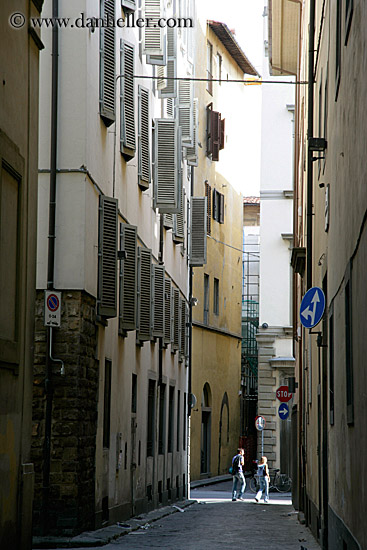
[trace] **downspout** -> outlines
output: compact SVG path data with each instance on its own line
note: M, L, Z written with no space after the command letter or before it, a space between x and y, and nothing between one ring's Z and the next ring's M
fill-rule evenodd
M187 426L187 498L190 499L190 467L191 445L191 420L192 398L192 315L193 301L192 297L193 287L193 269L189 261L189 335L188 350L189 354L188 367L188 387ZM192 165L191 173L190 198L194 196L194 168ZM191 201L190 199L190 208L192 208ZM191 226L190 228L190 239L191 237Z
M313 195L313 154L308 146L307 165L307 226L306 255L307 263L306 261L307 276L306 280L308 289L312 288L312 249L313 241L312 237ZM315 0L310 0L309 40L308 77L308 139L313 137L313 131L314 89L314 44L315 22Z
M55 237L56 199L56 176L57 154L57 126L58 104L58 58L59 54L58 43L58 26L54 26L52 30L52 85L51 108L51 143L50 176L49 217L48 252L47 285L47 290L52 290L54 286ZM46 408L45 413L45 431L43 451L43 457L44 461L43 468L42 507L42 531L44 535L47 531L48 523L50 480L51 442L52 414L53 395L52 378L52 327L47 327L45 378ZM58 0L53 0L52 9L52 18L58 18Z

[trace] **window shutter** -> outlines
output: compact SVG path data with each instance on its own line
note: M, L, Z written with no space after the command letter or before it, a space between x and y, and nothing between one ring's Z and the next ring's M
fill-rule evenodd
M153 336L164 338L164 310L165 304L164 300L165 288L165 270L164 266L158 265L153 265L153 286L154 290L153 307Z
M164 227L168 229L172 229L174 225L174 223L173 214L163 214L163 223Z
M145 189L149 188L150 180L151 182L150 165L150 135L151 131L149 109L149 90L139 85L138 90L138 182L141 187Z
M168 98L164 100L165 110L165 117L169 118L173 118L174 116L174 102L173 98Z
M126 11L135 11L137 7L137 0L121 0L121 5L124 9Z
M144 0L143 5L143 11L142 16L144 19L151 18L150 25L143 28L143 54L155 56L163 56L164 52L164 37L165 33L163 29L158 26L158 19L163 16L162 4L162 0Z
M181 187L181 205L180 212L174 216L174 230L172 236L173 242L178 243L183 243L184 241L185 214L185 193L183 187Z
M163 54L159 55L153 55L147 54L146 57L146 63L149 64L156 66L166 66L167 64L167 43L166 34L164 34L163 39Z
M167 86L167 65L163 65L165 66L158 66L157 69L157 88L158 92L163 89Z
M104 22L104 26L100 28L100 115L106 126L110 126L115 120L115 37L116 35L114 26L109 26L107 22L115 19L114 6L114 0L101 0L100 7L100 17Z
M119 315L119 331L136 330L136 308L137 286L137 227L122 223L120 225L120 250L125 252L125 259L120 261Z
M171 315L172 289L171 283L170 279L166 278L164 284L165 284L164 305L164 344L167 345L171 343L171 338L172 338L171 334L172 330Z
M190 266L201 266L206 264L206 241L207 229L206 225L207 215L207 201L206 197L191 197L190 220Z
M185 330L185 358L187 362L186 364L188 365L189 353L189 348L190 328L190 317L189 306L187 302L185 304L185 315L186 319Z
M177 30L173 28L167 28L167 68L166 77L167 75L166 87L159 89L158 93L158 97L163 98L173 98L177 97L177 80L175 80L177 77Z
M193 106L193 146L186 149L186 158L189 166L198 166L198 99L194 99Z
M138 247L138 324L137 339L140 341L146 341L151 339L152 333L152 273L151 250L142 247Z
M155 151L154 174L154 208L158 208L161 213L175 213L179 212L180 206L178 160L178 134L177 121L174 119L155 119L155 139L154 147Z
M180 304L179 308L180 312L180 339L179 354L179 358L180 362L184 361L185 359L185 351L186 329L186 300L180 297Z
M180 314L180 301L179 290L173 287L173 333L172 337L173 337L171 349L174 351L179 350L179 336Z
M124 75L120 80L120 112L121 116L120 135L120 148L121 152L127 161L131 159L135 156L136 145L135 128L135 88L133 74L134 76L134 46L121 39L120 52L121 74Z
M224 149L225 143L225 119L221 119L220 123L221 127L220 138L220 150Z
M101 195L99 207L99 258L98 269L99 273L98 284L98 314L103 317L108 318L116 317L117 313L117 241L118 219L118 203L117 199L112 198Z
M220 193L218 193L219 197L219 223L223 224L224 222L224 195Z
M218 193L214 188L213 193L213 218L215 221L219 221L219 213L218 215L219 209L219 195Z
M183 80L179 81L178 88L178 112L179 124L182 129L182 142L184 146L193 146L193 103L192 82Z
M211 116L212 120L211 122L212 144L212 161L219 161L220 140L221 134L221 114L215 111L212 111Z
M210 235L211 233L211 187L209 183L205 181L205 196L207 199L207 234Z

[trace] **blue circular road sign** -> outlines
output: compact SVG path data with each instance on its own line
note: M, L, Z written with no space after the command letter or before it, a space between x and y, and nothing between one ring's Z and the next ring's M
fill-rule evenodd
M311 328L317 325L320 321L323 315L325 308L325 296L321 288L317 287L313 287L307 291L302 300L300 308L300 318L302 325L306 328Z
M278 413L279 417L283 420L287 419L289 415L289 408L287 404L288 403L283 403L279 406L278 411Z

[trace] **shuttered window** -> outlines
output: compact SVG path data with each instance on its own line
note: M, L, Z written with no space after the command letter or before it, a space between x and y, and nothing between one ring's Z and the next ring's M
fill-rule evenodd
M153 305L153 336L155 337L164 338L164 310L165 302L164 304L165 282L165 270L164 266L157 265L153 265L153 286L154 290Z
M124 10L128 12L137 10L137 0L121 0L121 5L124 9Z
M150 138L151 130L149 108L149 90L139 85L138 90L138 183L143 189L147 189L149 186L151 178L150 161Z
M189 166L198 166L198 99L194 99L193 104L193 143L192 147L188 147L186 150L186 156L187 162Z
M216 190L214 188L213 193L213 218L220 223L224 223L224 195Z
M151 250L142 247L138 247L138 323L137 340L142 341L150 340L152 335L152 271Z
M100 115L106 126L110 126L115 120L115 55L115 43L116 37L115 29L111 24L107 24L115 19L114 6L114 0L101 0L100 5L100 16L104 23L103 27L100 28Z
M179 290L174 288L173 291L173 299L172 303L173 307L173 329L171 350L174 351L179 350L180 340L179 336L180 336L179 330L180 324L180 301Z
M177 29L173 28L167 28L167 64L166 75L167 77L166 86L160 89L159 88L158 97L163 98L173 98L177 97L177 80L175 80L177 77Z
M173 242L178 243L184 243L185 219L185 193L183 187L181 189L181 203L180 212L174 216L174 228L172 236Z
M219 195L219 223L223 224L224 222L224 195L220 193L218 193Z
M171 306L172 294L171 290L172 288L170 279L166 278L164 284L165 284L164 305L164 314L165 318L164 327L164 344L167 345L171 343L171 327L172 329L171 320Z
M160 213L176 213L180 211L179 188L178 145L178 132L177 121L174 119L155 119L154 153L154 207L159 209Z
M220 124L220 150L224 149L225 141L225 119L221 119Z
M221 135L222 131L221 118L221 114L213 110L213 105L212 103L207 106L207 155L214 161L219 161L219 152L221 145Z
M193 102L192 81L180 80L178 87L178 112L179 124L182 129L182 145L193 147Z
M120 250L125 252L125 258L120 261L120 276L119 299L119 331L136 330L136 309L137 287L137 227L121 223L120 226Z
M120 148L121 152L127 161L135 156L136 143L135 128L135 79L133 78L134 72L134 46L125 41L121 40L120 45L120 68L122 77L120 79L120 113L121 117L120 132Z
M186 300L180 297L180 340L179 355L179 359L181 362L185 360L186 340Z
M165 33L164 29L158 26L158 20L163 14L163 4L162 0L143 0L143 9L142 18L150 18L150 25L145 25L143 32L143 53L147 55L163 55L164 51L164 37Z
M99 237L98 288L98 314L103 317L108 318L116 317L117 313L117 241L118 219L118 203L117 199L112 198L101 195L99 207Z
M212 204L211 197L211 187L210 185L206 180L205 185L205 196L207 199L207 234L210 235L211 233L211 202Z
M166 229L172 229L174 225L173 214L164 214L163 217L163 224Z
M206 197L191 197L190 220L190 266L201 266L206 264L206 250L207 228L206 224L207 216L207 201Z

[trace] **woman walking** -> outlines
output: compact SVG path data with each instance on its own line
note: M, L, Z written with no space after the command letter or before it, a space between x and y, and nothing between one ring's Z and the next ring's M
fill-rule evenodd
M255 500L257 502L259 502L262 496L263 491L264 493L264 502L267 503L269 502L269 483L270 479L268 466L266 457L262 456L258 464L258 469L257 473L259 480L260 488L256 495Z

